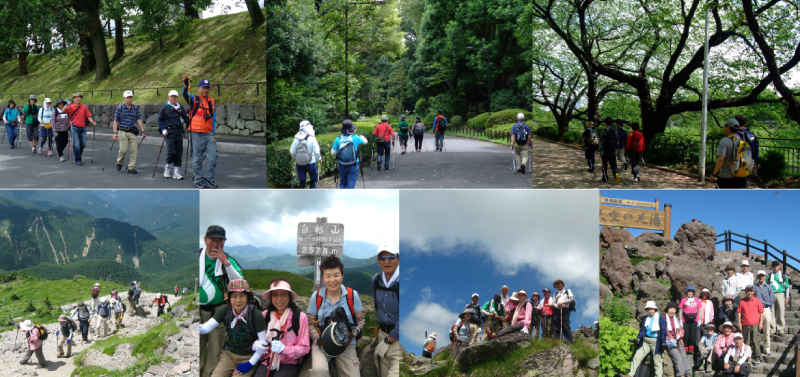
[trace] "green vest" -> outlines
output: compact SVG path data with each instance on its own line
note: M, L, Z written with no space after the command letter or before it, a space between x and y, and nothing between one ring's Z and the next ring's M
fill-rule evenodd
M205 261L200 267L201 272L199 285L200 289L199 301L200 305L218 305L224 303L224 294L227 290L227 284L230 280L225 273L220 276L215 276L215 270L216 260L209 257L207 254L203 253ZM239 274L243 276L241 268L234 259L228 256L230 262L232 266Z
M774 272L769 274L766 281L772 288L775 293L783 293L789 288L790 282L787 275L782 272L779 272L780 276L779 278L774 277L776 274Z

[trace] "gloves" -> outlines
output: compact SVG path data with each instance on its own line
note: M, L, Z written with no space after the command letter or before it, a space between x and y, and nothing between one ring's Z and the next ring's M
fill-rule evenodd
M274 354L281 354L285 347L279 340L273 340L271 343L271 349Z
M251 370L254 365L249 362L244 362L237 365L236 370L243 374L246 374Z
M162 130L162 135L165 136L167 135L168 131L165 129L166 130Z
M529 334L529 330L527 328L523 327L522 330L523 333L528 334Z
M56 332L56 335L59 335L60 331L58 329Z
M269 349L269 347L262 342L257 340L253 344L252 348L256 353L263 354L267 353Z
M66 342L67 344L71 344L71 339L67 339Z
M375 351L375 355L381 358L383 358L387 352L390 345L383 341L380 341L379 345L376 347Z

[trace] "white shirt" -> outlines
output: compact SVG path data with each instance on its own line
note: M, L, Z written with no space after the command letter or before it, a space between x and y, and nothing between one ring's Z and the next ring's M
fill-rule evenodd
M563 304L561 308L569 308L574 301L574 297L571 291L565 288L557 292L554 297L556 305Z
M735 277L737 278L738 283L739 291L741 291L745 290L746 286L754 284L755 278L753 274L753 273L748 271L746 274L740 271L736 273Z
M736 297L739 293L740 290L738 286L738 276L734 275L730 277L725 277L722 282L722 293L723 297L730 295Z
M501 293L501 302L504 307L505 307L505 305L510 298L511 297L507 295L505 296L504 297Z

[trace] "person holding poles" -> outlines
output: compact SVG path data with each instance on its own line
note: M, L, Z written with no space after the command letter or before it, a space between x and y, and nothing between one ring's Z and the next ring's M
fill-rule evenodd
M113 140L119 140L120 147L117 161L116 170L120 171L126 154L130 148L130 154L127 172L130 174L137 174L135 167L138 149L137 140L137 125L141 130L143 138L146 137L139 107L132 104L133 95L132 91L125 91L123 95L124 99L124 103L118 106L115 113L113 128Z
M6 132L8 136L8 140L11 148L15 148L16 139L18 135L18 129L21 122L21 115L18 110L14 101L9 99L7 108L3 112L2 118L5 125Z
M388 115L382 115L381 120L382 122L375 127L373 131L374 141L377 147L377 170L381 171L381 162L383 161L385 165L385 170L389 171L391 150L395 144L395 134L392 128L388 123ZM389 144L391 141L391 147Z
M559 279L554 282L553 286L557 291L554 297L555 305L554 312L555 338L563 338L568 345L573 343L570 325L570 314L574 309L574 297L571 290L564 288L564 282Z
M218 156L218 151L215 137L216 125L216 103L214 99L209 97L210 83L207 79L200 80L198 95L193 95L189 93L191 80L187 75L183 75L184 86L182 90L182 95L190 107L189 117L191 121L189 126L190 136L190 144L192 151L194 179L195 186L199 189L206 188L216 189L215 173ZM204 172L202 164L205 156L208 158L207 168Z
M40 125L40 135L42 140L38 150L38 154L42 154L42 149L46 141L48 144L48 149L45 156L52 156L52 144L53 138L52 119L54 112L50 98L45 98L44 106L39 109L38 114L38 121Z
M181 181L183 177L180 173L180 168L182 164L183 142L184 136L183 131L182 120L186 125L190 124L190 120L186 111L183 107L178 104L178 92L174 90L169 92L169 101L159 110L158 125L167 146L167 155L164 173L165 178L173 178Z
M22 110L22 115L24 115L24 119L26 126L26 131L27 139L32 149L32 153L36 154L36 146L39 137L38 126L39 123L38 118L39 108L36 104L37 100L35 95L31 94L29 98L28 103Z
M67 106L65 112L69 115L71 122L71 126L70 130L72 138L72 146L75 159L76 165L82 166L82 154L85 148L87 140L86 129L86 119L96 127L96 123L92 117L92 114L87 107L81 104L83 98L81 93L74 93L72 100L74 103Z

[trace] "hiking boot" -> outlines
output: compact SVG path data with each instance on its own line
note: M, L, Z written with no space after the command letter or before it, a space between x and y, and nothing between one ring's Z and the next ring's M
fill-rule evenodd
M593 170L594 169L591 168L587 169L587 172L593 172Z
M61 358L63 356L62 353L57 353L57 358Z
M76 161L76 165L81 166L84 164L80 161Z
M620 177L619 173L616 173L615 176L616 180L616 184L619 184L620 182Z
M67 159L63 156L60 156L59 159L60 162L65 162L66 160Z
M205 185L207 188L216 189L217 187L216 183L207 179L204 179Z
M129 168L131 169L127 169L127 173L132 174L138 174L138 173L135 168Z
M379 164L377 167L378 172L379 171L381 170L381 166Z
M121 164L117 164L116 166L116 170L119 171L121 170L122 166Z
M520 172L521 174L525 174L526 168L525 170L525 166L523 163L520 167Z
M182 180L185 178L177 171L175 171L173 175L173 179L178 180Z

